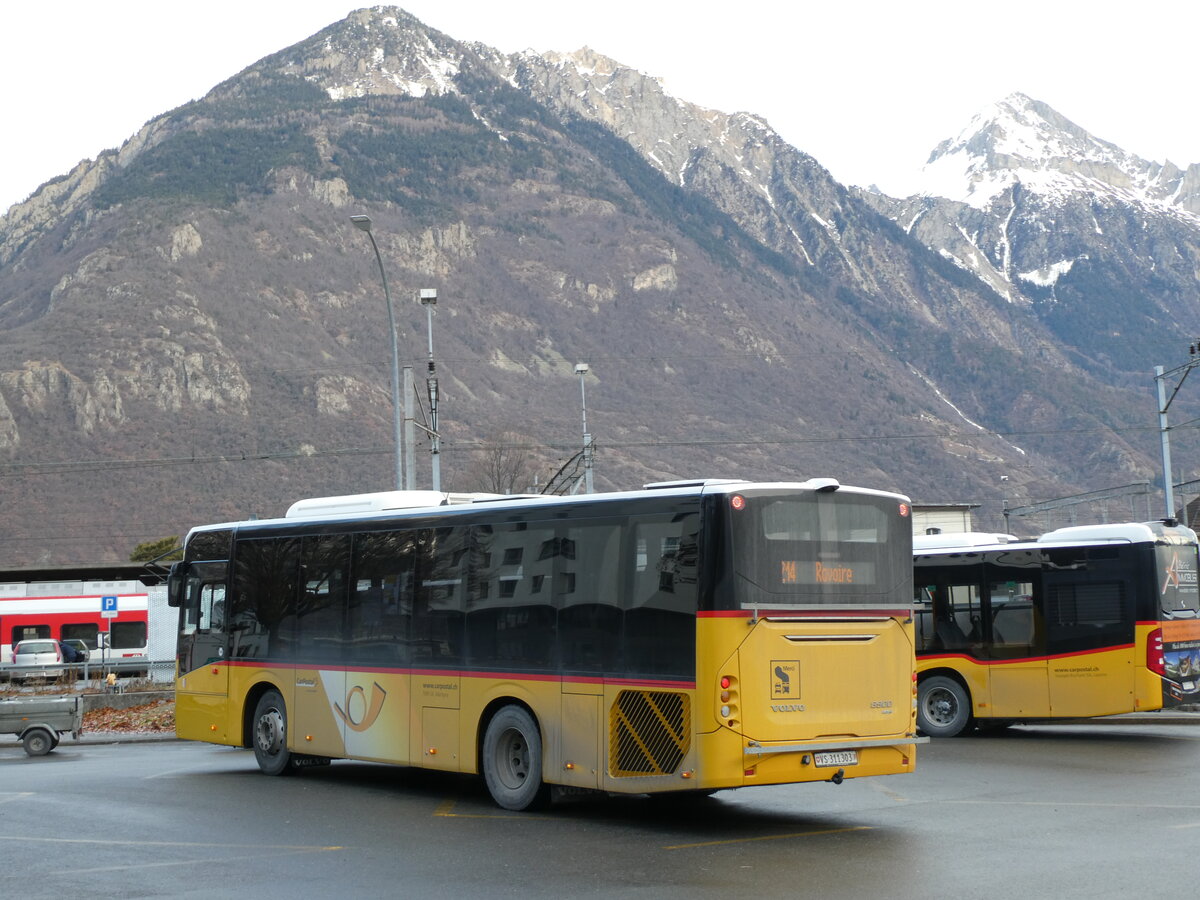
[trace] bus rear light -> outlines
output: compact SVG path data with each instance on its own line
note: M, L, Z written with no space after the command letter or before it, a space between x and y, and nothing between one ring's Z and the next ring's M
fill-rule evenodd
M736 720L739 715L737 681L735 676L725 675L719 679L720 688L718 713L720 718L731 728L736 724Z
M1147 654L1146 665L1149 670L1160 677L1166 677L1166 670L1163 646L1163 632L1161 627L1151 630L1147 640Z

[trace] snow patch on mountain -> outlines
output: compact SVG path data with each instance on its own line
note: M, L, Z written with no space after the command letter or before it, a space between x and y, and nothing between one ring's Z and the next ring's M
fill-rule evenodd
M1088 133L1043 103L1016 92L973 117L969 124L955 137L942 142L933 151L919 178L920 195L951 199L985 211L1018 186L1054 203L1085 195L1098 195L1120 204L1149 206L1178 213L1186 175L1173 165L1146 161Z

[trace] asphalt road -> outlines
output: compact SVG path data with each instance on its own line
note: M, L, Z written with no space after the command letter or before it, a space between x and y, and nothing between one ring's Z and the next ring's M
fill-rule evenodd
M572 798L541 814L510 814L495 808L474 779L346 762L281 779L259 775L250 752L181 742L76 744L68 738L50 756L28 759L16 744L0 747L0 895L13 898L200 897L307 898L404 897L867 898L1096 898L1196 894L1200 877L1200 728L1183 725L1113 725L1016 727L1003 734L936 741L923 747L914 775L728 792L682 806L640 798Z

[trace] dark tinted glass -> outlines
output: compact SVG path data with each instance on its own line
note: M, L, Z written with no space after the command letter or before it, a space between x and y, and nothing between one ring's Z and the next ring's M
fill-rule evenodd
M541 555L540 548L555 545L553 525L519 523L471 528L472 581L466 621L471 665L488 668L547 669L556 664L556 609L552 593L539 589L545 575L553 572L555 553Z
M110 647L115 650L145 648L147 640L147 626L145 622L119 622L113 621L110 626Z
M350 535L307 537L303 542L300 592L296 612L296 658L309 663L330 663L343 661L345 653L345 623L350 560Z
M413 664L456 664L461 661L463 648L463 624L466 594L467 529L462 526L421 530L417 547L415 591L411 624L410 645Z
M627 607L624 612L624 640L625 670L632 675L670 675L693 677L695 669L695 621L697 605L698 545L699 516L693 513L671 516L636 518L631 523L629 557L626 569L629 580Z
M187 546L185 556L186 561L211 560L224 560L229 558L232 540L232 531L227 530L201 532L193 535Z
M834 491L830 492L746 493L744 509L729 507L726 512L732 523L736 598L741 609L768 606L812 607L833 606L907 606L911 599L911 522L900 516L896 500Z
M623 620L622 598L624 589L622 564L623 554L624 522L598 521L562 526L560 545L571 552L558 556L555 599L558 606L560 651L564 671L585 674L603 674L617 671L621 658L620 649Z
M348 659L357 664L406 665L410 657L408 646L414 599L414 587L419 531L412 530L361 534L354 536L353 579L348 612Z
M227 617L227 629L229 633L229 657L235 659L258 658L293 659L301 542L296 538L266 538L240 541L236 549L234 588Z

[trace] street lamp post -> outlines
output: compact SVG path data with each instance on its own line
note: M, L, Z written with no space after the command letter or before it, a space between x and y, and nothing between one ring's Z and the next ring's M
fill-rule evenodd
M399 379L399 360L398 341L393 306L380 253L371 231L372 221L367 215L352 215L349 220L359 229L367 234L375 253L383 285L388 315L392 357L391 371L395 454L395 482L396 490L403 490L401 410L401 399Z
M438 409L439 395L433 351L433 339L432 334L434 309L437 302L437 291L433 289L421 289L419 293L420 302L427 309L428 327L428 359L427 386L430 408L431 467L432 471L432 488L436 491L441 491L440 466L440 439L438 419Z
M575 367L575 373L580 376L581 399L584 477L585 493L590 494L594 492L593 474L592 441L588 428L586 413L586 399L585 380L590 368L587 363L578 363Z

